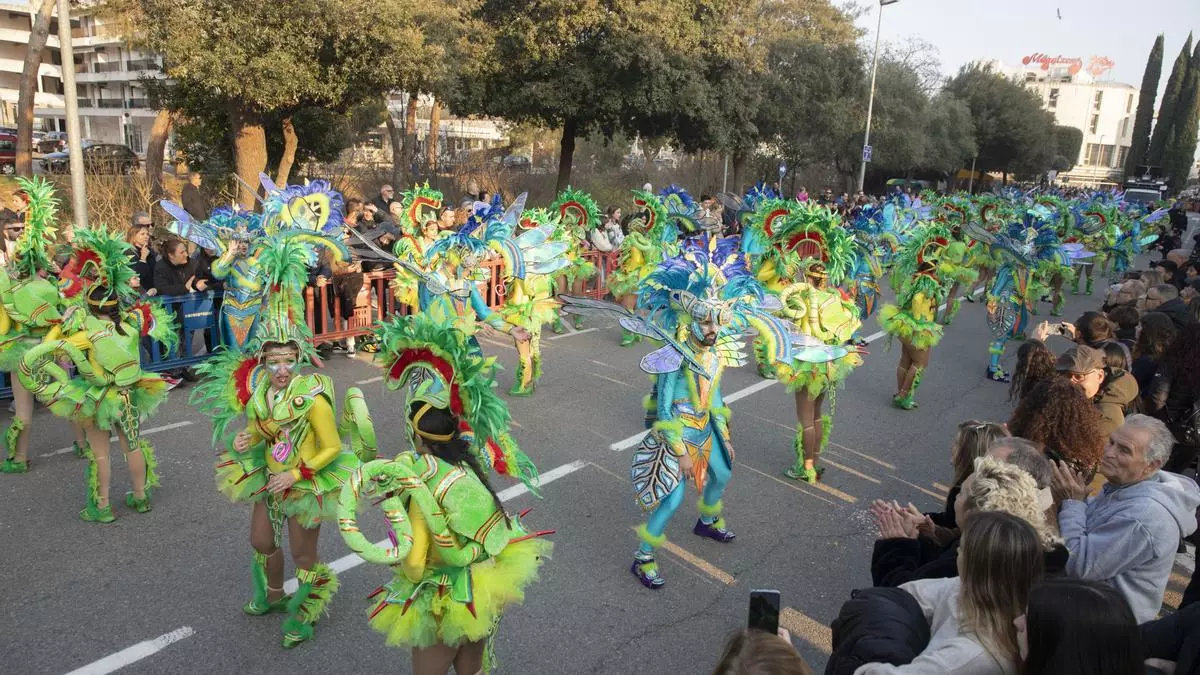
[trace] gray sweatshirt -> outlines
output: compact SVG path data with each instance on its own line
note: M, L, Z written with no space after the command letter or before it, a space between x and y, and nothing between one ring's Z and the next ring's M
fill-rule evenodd
M1101 493L1085 502L1067 500L1063 502L1059 516L1060 530L1070 554L1066 570L1070 576L1109 583L1125 596L1139 624L1155 619L1160 609L1180 539L1192 533L1197 527L1196 510L1200 502L1200 489L1194 480L1160 470L1149 479L1123 486L1105 485Z

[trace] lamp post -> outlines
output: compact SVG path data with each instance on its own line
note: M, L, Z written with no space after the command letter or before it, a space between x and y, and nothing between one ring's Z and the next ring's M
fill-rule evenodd
M79 228L88 228L87 201L79 119L77 93L75 77L69 0L58 0L58 27L62 65L68 150L72 189L72 200L75 226Z
M868 161L867 150L869 146L876 76L882 20L882 11L883 7L899 2L899 0L879 0L879 13L871 71L870 89L863 146L863 152L857 184L857 192L863 192L864 188L866 166Z

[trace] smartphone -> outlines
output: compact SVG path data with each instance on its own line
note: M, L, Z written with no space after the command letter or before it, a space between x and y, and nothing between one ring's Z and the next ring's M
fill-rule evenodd
M779 627L779 616L781 603L779 590L758 589L751 592L750 596L747 628L760 630L772 634L777 634Z

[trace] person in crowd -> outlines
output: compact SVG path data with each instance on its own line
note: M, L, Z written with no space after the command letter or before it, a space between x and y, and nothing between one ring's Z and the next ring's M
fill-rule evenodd
M1186 214L1184 202L1178 199L1171 207L1168 212L1168 216L1172 231L1177 235L1186 232L1188 225L1188 219Z
M598 225L592 229L588 236L588 243L596 250L602 252L610 252L615 249L608 236L606 228Z
M331 317L339 316L345 324L335 325L335 329L345 328L354 314L358 296L364 284L364 279L359 262L352 259L348 261L335 260L330 257L327 249L322 249L320 264L331 276L318 278L318 287L323 285L326 290L327 315ZM344 346L347 356L356 356L356 338L352 336L347 338ZM337 349L344 348L340 341L333 346Z
M1140 394L1144 397L1148 394L1151 382L1158 370L1159 364L1165 351L1173 342L1177 333L1174 323L1168 316L1160 312L1148 312L1141 318L1136 342L1133 348L1133 362L1131 366L1131 373L1137 382Z
M712 675L811 675L812 670L792 645L786 631L781 629L779 635L773 635L764 631L751 629L743 629L732 634L725 644L716 668L712 671Z
M1037 340L1030 340L1023 343L1019 348L1017 354L1017 364L1012 375L1009 393L1009 401L1020 401L1040 382L1055 376L1057 356L1042 342Z
M1060 377L1064 377L1080 387L1088 398L1092 401L1103 418L1100 429L1105 437L1123 423L1126 408L1138 398L1138 389L1135 378L1123 369L1107 367L1104 350L1105 344L1112 344L1125 356L1123 347L1115 343L1101 341L1099 349L1080 344L1068 350L1057 358L1056 368Z
M1066 566L1067 552L1046 521L1045 513L1050 504L1047 500L1044 504L1035 479L1031 474L1020 467L986 456L976 460L975 471L968 476L955 502L956 522L962 527L980 512L1001 511L1020 517L1037 530L1044 549L1046 572L1061 573ZM874 586L895 586L919 579L952 577L958 574L957 561L960 555L961 537L951 539L946 546L938 546L934 540L919 537L921 526L905 512L883 507L878 503L871 508L880 526L880 538L876 540L872 557L871 572ZM1045 477L1049 472L1048 462L1042 457L1041 467L1035 470Z
M1164 273L1166 284L1175 286L1178 291L1182 286L1182 282L1183 276L1178 263L1166 257L1168 254L1164 252L1164 259L1156 263L1150 263Z
M1107 318L1116 325L1115 338L1128 349L1131 350L1135 344L1140 317L1140 312L1134 307L1130 305L1118 305L1107 311Z
M1143 280L1134 278L1135 279L1126 279L1111 287L1104 304L1104 309L1108 311L1119 306L1129 306L1139 311L1143 310L1147 287Z
M1020 657L1014 620L1026 610L1030 588L1043 577L1043 548L1037 532L1029 523L1006 512L978 513L965 523L957 566L959 577L916 580L900 587L916 600L931 635L926 647L911 663L900 665L888 663L868 663L857 668L853 675L917 675L951 673L958 675L1001 675L1015 672Z
M376 215L374 219L375 224L381 223L385 220L389 220L392 209L392 204L398 203L393 196L395 195L393 186L389 184L385 184L381 186L377 195L371 202L376 208ZM398 222L393 219L392 222Z
M1196 530L1196 510L1200 503L1200 489L1193 480L1161 470L1175 440L1163 421L1141 414L1130 416L1110 437L1100 469L1107 482L1101 493L1089 499L1087 480L1065 463L1054 463L1052 486L1056 499L1060 501L1059 526L1070 555L1066 568L1070 576L1109 583L1122 593L1128 601L1139 624L1157 617L1181 538Z
M1068 461L1076 470L1085 473L1090 478L1096 471L1103 456L1106 439L1103 429L1104 419L1080 386L1063 377L1053 377L1039 383L1019 402L1007 425L1011 433L1041 445L1051 459ZM1103 379L1096 377L1097 383Z
M1179 291L1175 286L1168 284L1161 284L1150 288L1147 292L1145 307L1145 311L1156 311L1167 315L1178 328L1195 323L1195 318L1185 303L1179 296Z
M1133 613L1124 597L1112 587L1099 582L1066 578L1044 580L1031 588L1026 612L1015 620L1021 662L1019 675L1140 675L1144 673L1141 636Z
M361 215L353 225L355 229L361 232L374 228L378 222L379 212L374 203L363 203ZM345 224L349 226L350 222Z
M439 229L444 231L449 230L456 230L458 218L455 208L451 206L447 206L442 212L438 220Z
M133 260L131 265L136 275L135 279L131 281L131 285L147 295L155 295L154 282L154 271L159 257L152 247L151 238L152 223L149 214L142 212L134 213L132 225L126 235L126 240L133 248L132 254Z
M1185 603L1178 610L1159 619L1141 624L1140 632L1147 675L1197 675L1200 671L1200 603Z
M183 240L172 238L165 242L161 250L161 260L155 265L153 286L158 296L177 296L208 290L210 282L202 276L197 275L198 261L189 257L186 244Z
M963 484L974 470L975 460L985 455L996 440L1010 435L1006 427L1000 424L976 420L968 420L959 424L950 459L954 472L952 486L948 493L944 508L941 513L926 514L934 525L947 528L957 528L956 503Z
M1200 263L1192 262L1187 262L1184 267L1184 280L1185 286L1194 285L1200 278Z
M17 247L17 242L25 228L23 219L15 212L8 209L0 210L0 226L3 230L3 236L0 240L0 265L7 265L12 260Z
M1187 304L1189 310L1198 323L1200 323L1200 289L1197 293L1188 299Z
M800 202L807 202L809 199L809 195L806 186L801 186L796 196L796 200Z
M1116 342L1109 342L1104 344L1101 350L1104 366L1105 378L1101 386L1101 390L1095 400L1102 413L1107 415L1105 406L1117 406L1122 415L1121 422L1124 415L1140 411L1139 395L1140 389L1130 371L1132 362L1130 352L1123 344Z
M205 220L209 214L209 206L208 201L200 190L202 183L202 175L196 171L189 171L187 183L183 187L181 193L181 205L188 214L198 221Z
M1146 285L1147 293L1152 287L1166 284L1166 275L1162 270L1154 268L1142 272L1140 280Z
M1200 417L1194 414L1200 399L1200 324L1192 324L1180 331L1172 343L1165 349L1159 362L1159 366L1145 397L1146 411L1167 423L1176 441L1169 457L1163 466L1164 470L1176 473L1182 472L1194 463L1200 450Z
M604 232L608 241L612 246L614 251L619 249L624 238L623 228L621 223L622 219L622 213L620 207L609 207L606 213L606 219L603 226Z

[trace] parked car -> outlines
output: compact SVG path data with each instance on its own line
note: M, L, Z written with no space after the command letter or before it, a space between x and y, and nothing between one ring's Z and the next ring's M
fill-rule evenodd
M528 171L532 166L532 162L530 158L522 155L508 155L502 159L502 166L507 169L511 169L521 171Z
M36 150L40 153L44 154L67 151L67 136L65 132L57 131L46 132L43 138L35 142Z
M11 134L0 134L0 172L4 175L15 175L16 136Z
M113 173L130 174L139 167L139 158L128 146L116 144L105 144L85 140L82 153L85 171L92 173ZM49 153L43 157L44 165L48 173L69 173L69 157L66 151Z

